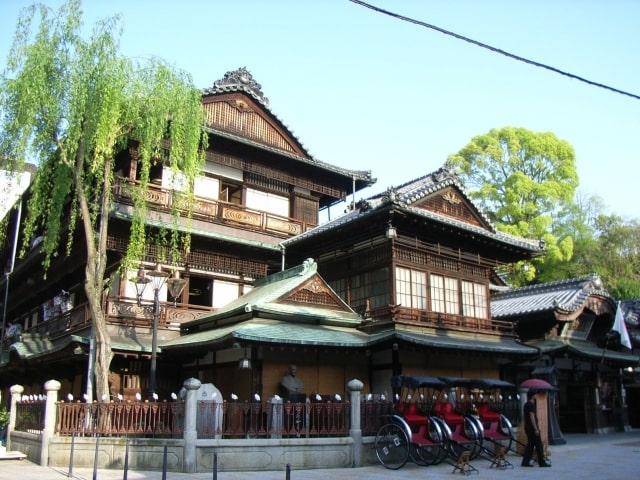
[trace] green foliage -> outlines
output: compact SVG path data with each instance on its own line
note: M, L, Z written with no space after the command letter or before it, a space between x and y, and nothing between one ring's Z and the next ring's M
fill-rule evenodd
M470 143L457 153L449 156L448 162L456 167L469 195L499 230L521 237L544 240L548 252L543 259L534 260L527 271L512 266L511 272L524 272L512 275L510 280L517 285L534 280L538 263L551 262L570 259L573 251L573 243L569 235L559 236L555 233L556 220L563 210L571 205L578 182L574 150L568 142L558 139L553 133L536 133L522 128L504 127L473 138Z
M611 294L620 299L640 298L640 223L636 220L626 221L617 215L601 215L596 219L595 228L598 247L590 252L594 259L596 270L602 277L605 285Z
M0 429L1 429L5 428L8 424L10 419L10 412L4 406L0 406Z
M144 61L135 61L119 56L120 19L115 17L98 22L88 42L82 39L80 1L72 0L56 15L44 6L31 6L20 18L13 47L3 76L0 100L3 111L0 150L3 157L10 159L12 168L19 171L25 158L36 158L39 165L27 211L24 252L33 236L43 234L44 269L59 252L61 235L72 236L76 220L81 219L94 231L99 231L103 205L111 200L112 160L117 152L127 148L132 138L137 141L141 189L135 197L135 224L129 244L129 258L142 256L146 243L144 190L147 186L150 165L160 157L161 149L170 144L170 167L182 172L191 182L200 169L203 161L201 146L207 141L201 129L204 118L199 91L193 87L190 77L155 58ZM189 244L186 239L173 245L176 249ZM69 208L71 224L62 225ZM33 24L39 16L41 20L36 31Z
M0 84L0 157L6 160L8 169L21 172L27 159L36 162L39 167L32 186L24 226L23 255L33 237L42 236L43 267L45 271L51 266L52 259L63 252L69 255L76 223L81 222L87 253L85 289L94 323L97 342L96 377L101 374L97 390L99 398L108 388L106 377L111 356L101 303L105 278L107 233L113 186L113 160L118 153L134 146L137 151L139 188L134 189L133 219L125 266L144 257L150 240L146 211L146 193L151 165L162 160L164 152L169 151L168 163L175 172L180 171L190 186L203 164L207 138L203 129L204 117L200 93L193 85L190 76L169 66L160 59L133 60L119 55L120 20L117 16L98 22L88 40L82 38L81 5L80 0L70 0L56 13L45 6L36 5L24 10L18 22L15 38ZM189 249L189 233L174 233L166 243L170 258L175 261ZM193 193L185 193L185 207L193 204ZM173 210L173 226L177 224L181 212Z
M573 239L573 257L569 260L543 258L544 262L540 264L536 281L545 282L570 278L583 277L595 272L599 274L609 292L618 299L640 298L640 225L637 220L625 220L615 215L606 215L603 200L596 196L586 196L577 195L575 201L557 222L557 235L571 234Z

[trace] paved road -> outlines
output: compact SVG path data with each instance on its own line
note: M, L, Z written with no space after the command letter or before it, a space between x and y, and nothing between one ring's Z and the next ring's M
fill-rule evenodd
M587 477L591 480L622 479L640 478L640 428L629 432L600 435L565 434L566 445L550 445L552 468L523 468L519 466L521 457L515 455L506 457L515 466L504 469L490 468L490 461L476 458L471 464L479 470L477 476L489 479L511 479L517 474L518 480L552 478L566 478ZM389 480L416 479L425 476L436 479L449 479L466 476L458 474L452 476L452 467L444 464L428 467L420 467L414 464L408 464L399 470L392 471L380 466L373 466L358 468L310 470L290 470L290 480ZM27 460L1 460L0 465L0 479L35 480L60 480L68 477L68 469L37 466ZM217 480L286 480L286 471L261 471L257 472L218 472ZM214 472L190 474L167 472L166 480L212 480ZM126 480L162 480L162 472L150 472L128 471ZM96 480L124 480L124 472L117 470L101 470L96 471ZM79 469L73 468L73 477L80 480L93 480L93 469Z

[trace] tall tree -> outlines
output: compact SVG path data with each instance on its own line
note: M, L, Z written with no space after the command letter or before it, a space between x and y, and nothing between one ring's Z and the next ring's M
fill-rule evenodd
M604 202L598 195L588 195L578 191L572 204L562 212L561 216L556 221L554 230L557 236L561 238L571 237L573 242L573 256L569 259L556 258L554 259L546 258L544 264L538 264L538 270L536 280L540 282L547 282L571 278L586 276L594 272L600 271L593 253L599 249L599 245L596 224L598 218L605 210Z
M554 232L555 221L564 209L571 205L578 182L574 151L570 144L557 138L553 133L536 133L523 128L504 127L473 138L470 143L457 153L449 156L448 161L457 168L462 181L469 190L470 197L476 200L483 211L501 231L528 238L545 240L546 257L536 260L528 269L514 268L510 270L510 281L514 284L521 284L533 280L536 271L535 263L571 259L573 244L571 236L558 237Z
M35 161L39 168L32 187L24 228L25 242L38 232L42 234L43 265L45 272L66 241L67 255L72 246L73 233L79 222L87 252L85 288L96 340L95 380L98 399L108 394L108 375L112 354L101 300L108 283L105 278L108 223L112 194L114 156L133 140L137 143L141 193L147 188L152 160L159 158L161 149L170 144L170 164L191 182L203 163L202 147L207 141L202 127L204 119L200 92L194 88L190 76L170 67L160 60L133 61L118 54L121 22L118 16L98 22L87 40L83 39L80 0L70 0L57 13L40 4L24 9L18 21L14 42L0 84L0 156L10 170L20 171L26 159ZM144 194L135 194L135 210L127 259L139 259L149 240L145 224ZM174 247L189 250L189 234L174 241Z
M601 276L610 293L620 299L640 298L640 224L637 219L627 221L616 215L600 215L596 221L596 227L598 242L598 248L591 252L597 271Z

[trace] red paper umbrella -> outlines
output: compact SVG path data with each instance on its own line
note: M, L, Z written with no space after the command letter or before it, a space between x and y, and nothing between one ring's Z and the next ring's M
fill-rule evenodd
M534 378L526 380L520 384L520 387L532 389L552 391L559 390L547 382L541 379Z

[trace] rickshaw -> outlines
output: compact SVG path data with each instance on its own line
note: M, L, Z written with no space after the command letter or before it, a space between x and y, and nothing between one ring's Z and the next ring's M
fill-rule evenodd
M459 399L459 389L469 385L471 379L448 377L438 377L444 385L437 401L433 406L433 414L440 420L446 435L449 439L447 447L449 454L454 460L460 458L464 452L469 452L469 458L474 459L482 452L482 429L478 427L478 422L466 410L464 398Z
M443 429L443 423L430 414L434 401L437 397L436 393L440 393L446 386L442 381L434 377L402 375L398 375L391 378L391 385L396 393L394 400L394 412L389 416L388 421L378 430L374 446L377 458L384 467L394 470L398 469L405 465L409 458L417 464L426 466L441 463L449 455L448 438Z
M473 424L478 433L477 440L479 447L478 455L483 454L487 459L494 460L499 456L503 466L511 466L511 464L502 458L510 450L515 439L511 422L500 410L505 398L511 392L515 393L515 385L505 381L494 379L481 379L445 378L441 377L454 391L450 392L455 396L456 410L465 416L468 421Z
M500 410L501 405L505 397L509 391L515 392L516 388L515 385L505 381L493 379L474 379L471 383L471 391L477 395L477 401L474 415L478 420L478 427L482 429L483 439L489 441L495 446L503 447L506 451L510 450L514 441L513 430L511 422Z

